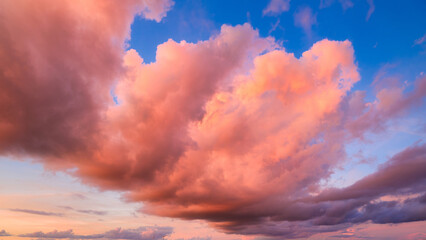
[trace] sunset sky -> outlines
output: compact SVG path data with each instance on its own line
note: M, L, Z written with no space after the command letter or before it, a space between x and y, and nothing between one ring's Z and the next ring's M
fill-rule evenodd
M0 240L50 239L208 240L345 239L426 239L426 1L330 0L0 0Z

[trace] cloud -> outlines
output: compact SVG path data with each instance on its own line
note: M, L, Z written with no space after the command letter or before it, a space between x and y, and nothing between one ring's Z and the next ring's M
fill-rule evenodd
M421 240L426 238L426 233L418 232L416 233L412 233L407 235L405 238L411 240Z
M73 230L61 231L53 230L55 231L45 233L43 232L37 232L19 235L19 237L32 238L55 239L115 239L138 240L159 240L171 234L174 230L170 227L141 227L134 229L125 229L119 228L112 230L106 232L101 234L85 235L75 235Z
M299 57L283 49L271 38L263 38L250 25L222 26L221 31L207 40L194 43L169 41L158 46L155 62L146 64L135 49L124 50L133 17L144 9L142 2L91 2L45 1L35 3L31 1L6 1L0 11L2 16L0 44L5 51L0 52L0 141L0 154L15 158L30 157L44 164L48 169L67 172L100 189L123 191L128 201L144 202L143 212L157 215L185 219L203 219L224 232L254 235L260 234L281 238L305 238L313 234L344 229L361 222L393 223L422 220L424 215L424 145L415 145L394 156L375 173L346 188L338 189L323 189L321 185L347 157L346 146L370 133L384 132L391 121L424 104L423 100L426 94L426 76L417 78L412 89L385 79L376 84L376 98L367 102L365 92L350 90L360 80L352 42L324 40L317 42ZM144 227L136 229L117 229L101 234L77 237L82 239L92 237L139 239L160 238L171 233L171 228ZM295 23L309 34L317 19L310 8L301 8L295 15ZM72 231L37 232L33 237L77 238ZM109 94L113 85L120 104L115 104ZM46 215L53 213L21 209L11 210ZM84 213L97 214L94 210L76 210ZM390 196L401 198L396 200L385 200Z
M142 6L142 10L140 14L142 14L145 18L153 20L160 22L162 18L164 18L165 17L167 12L172 8L174 4L174 0L143 0L139 1Z
M411 109L422 104L422 100L426 95L426 76L421 76L413 82L414 90L406 92L405 86L398 87L397 79L393 78L385 78L384 82L377 84L380 85L385 85L385 87L379 88L376 97L376 101L370 103L364 102L365 92L355 92L351 97L350 103L354 109L353 110L360 113L357 118L349 119L346 123L346 128L354 137L363 138L365 132L380 132L386 129L387 120L399 117Z
M106 211L92 210L87 210L75 209L69 206L59 206L59 207L64 209L76 211L76 212L89 214L94 215L105 215L109 212Z
M263 15L269 15L274 16L279 15L284 12L288 11L290 7L290 0L271 0L267 6L263 11Z
M36 232L32 233L24 234L19 235L19 237L24 237L41 238L56 238L60 239L69 238L74 238L75 236L73 232L73 230L61 231L53 230L55 231L45 233L40 231L41 232Z
M159 20L164 13L162 6L169 6L170 1L155 1L147 0L137 1L129 0L118 3L111 1L59 1L43 0L35 2L26 0L2 1L0 12L2 19L0 23L0 31L4 33L0 39L0 46L8 46L0 54L0 69L2 81L0 83L1 104L0 109L0 152L16 156L29 153L42 157L53 154L59 155L65 152L78 152L93 146L91 140L97 131L97 124L102 118L100 110L106 107L111 101L109 93L112 84L122 70L122 61L124 42L129 37L130 25L136 13L140 12L150 18ZM64 161L56 161L57 165L67 164ZM91 94L97 91L101 94Z
M312 13L312 9L309 7L302 7L304 8L300 8L294 15L294 22L295 26L303 28L306 34L311 35L312 27L312 25L317 24L316 16L317 15Z
M170 227L140 227L136 229L124 229L118 228L114 230L109 231L104 234L103 235L104 238L111 239L121 239L142 240L163 239L167 236L171 234L174 230Z
M373 0L367 0L367 2L369 6L369 8L366 16L366 20L367 22L370 18L372 14L375 10L375 6Z
M178 239L175 240L210 240L213 238L209 237L190 237L192 238Z
M342 6L343 10L345 10L349 8L353 7L354 4L353 3L351 0L339 0L339 1Z
M367 198L382 196L391 193L397 194L408 193L416 193L420 190L426 190L424 184L426 180L426 176L423 174L426 169L426 145L421 145L408 148L405 150L397 154L380 167L378 171L360 180L347 188L329 192L326 191L318 196L317 198L323 201L325 200L330 201ZM398 175L398 179L394 177Z
M414 45L422 45L426 40L426 34L425 34L420 38L419 38L414 41Z
M343 10L345 10L354 6L353 2L350 0L339 0L340 5L342 6ZM320 3L319 9L330 7L335 1L336 0L321 0Z
M51 216L58 216L60 217L65 215L61 213L48 212L35 210L27 209L20 209L14 208L16 209L8 209L11 211L17 212L21 212L25 213L38 215Z
M375 10L374 0L366 0L369 7L366 17L366 21L368 21ZM339 2L342 7L343 11L345 11L348 9L353 7L354 5L354 3L350 0L339 0ZM321 9L329 7L336 1L334 0L321 0L319 8Z
M105 211L89 210L76 210L77 212L90 214L99 215L105 215L108 213Z
M0 231L0 236L11 236L11 234L10 234L3 229L3 230Z

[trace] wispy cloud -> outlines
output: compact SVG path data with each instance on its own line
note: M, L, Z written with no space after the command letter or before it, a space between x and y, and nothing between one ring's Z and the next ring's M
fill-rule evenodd
M351 0L338 0L338 1L342 7L344 11L349 8L353 7L354 4L353 3ZM321 0L320 3L319 9L330 7L334 2L337 2L334 0Z
M276 16L280 14L289 10L290 8L290 0L271 0L267 6L263 11L263 15L267 15Z
M313 14L312 9L309 7L303 7L299 9L294 13L294 22L295 26L303 28L305 32L308 36L310 36L312 31L312 26L317 23L316 14Z
M368 21L375 10L375 6L373 0L367 0L367 2L369 6L369 7L366 17L366 21Z
M65 215L63 213L59 213L51 212L42 211L27 209L21 209L15 208L13 209L9 209L10 211L17 212L21 212L31 214L37 215L52 216L57 216L61 217Z
M72 210L76 212L88 214L97 215L105 215L109 212L106 211L94 210L80 209L76 209L72 207L68 206L58 206L61 208L69 210Z
M426 34L423 35L423 36L419 38L414 41L414 45L422 45L426 40Z

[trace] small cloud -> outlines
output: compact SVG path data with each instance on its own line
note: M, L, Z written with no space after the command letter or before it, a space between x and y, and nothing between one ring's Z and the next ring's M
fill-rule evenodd
M278 20L273 24L272 25L271 29L269 30L268 35L269 35L273 32L279 27L279 28L283 29L280 25L280 19L276 19Z
M339 0L340 3L344 11L349 8L353 7L354 4L353 3L351 0ZM319 9L320 7L320 9L329 7L336 1L332 0L321 0L320 3Z
M76 210L77 212L89 214L96 215L105 215L108 213L105 211L89 210Z
M175 239L178 240L210 240L213 238L209 237L192 237L190 238L185 238Z
M413 45L422 45L426 40L426 34L423 35L423 36L415 40Z
M38 238L52 238L56 239L56 238L60 239L67 238L75 238L75 236L72 229L65 231L59 231L55 230L51 232L46 233L42 232L41 231L32 233L24 234L19 235L19 237Z
M351 0L339 0L340 3L344 11L345 10L349 8L353 7L354 4L353 3Z
M74 193L73 192L72 197L75 198L79 199L84 200L88 199L88 197L80 193Z
M4 230L1 230L0 232L0 236L11 236L11 234L10 234Z
M9 209L10 211L17 212L21 212L25 213L38 215L51 216L63 216L63 214L61 213L48 212L35 210L27 209Z
M308 34L310 37L312 29L312 25L317 24L316 16L317 15L312 13L312 9L309 7L305 7L300 9L294 14L294 22L295 26L303 28L307 35Z
M289 10L290 6L290 0L271 0L269 4L267 6L263 11L263 15L267 15L276 16L280 14Z
M106 211L94 210L86 210L76 209L72 207L68 206L58 206L61 208L69 210L72 210L76 212L89 214L96 215L105 215L109 212Z
M426 233L418 232L416 233L411 233L406 236L405 239L410 240L422 240L426 239Z
M368 21L372 14L375 10L375 6L373 0L367 0L367 2L369 6L368 13L367 11L366 21Z

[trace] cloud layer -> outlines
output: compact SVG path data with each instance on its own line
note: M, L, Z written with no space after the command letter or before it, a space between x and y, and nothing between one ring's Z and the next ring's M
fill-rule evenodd
M19 237L28 238L54 239L105 239L140 240L159 240L171 234L174 230L170 227L140 227L135 229L125 229L119 228L105 232L105 233L89 235L78 235L74 234L73 230L61 231L56 230L51 232L43 233L45 232L37 232L19 235Z
M383 131L390 120L421 104L426 92L426 77L417 78L414 90L386 83L379 84L375 101L365 101L365 92L349 90L360 79L351 42L323 40L316 43L299 58L281 48L271 38L263 38L248 24L233 27L224 25L219 33L208 40L195 43L168 41L158 46L155 62L146 65L135 50L123 51L134 15L141 14L149 19L160 20L173 3L169 1L125 1L119 4L114 1L31 1L2 1L0 28L2 35L0 39L0 153L12 157L33 157L51 169L68 171L87 183L103 189L124 191L129 201L144 201L144 212L156 215L189 219L204 219L223 231L234 233L294 237L305 237L319 232L332 231L360 222L392 223L425 220L425 145L417 144L394 156L375 173L344 189L322 189L320 183L331 175L334 168L346 159L345 146L355 139L363 139L366 133ZM313 13L301 11L294 19L308 32L315 21ZM141 236L142 229L128 231L117 229L102 236ZM42 237L58 234L73 235L72 231L65 232L37 233ZM114 103L110 93L113 88L119 104ZM385 199L396 195L396 200Z

